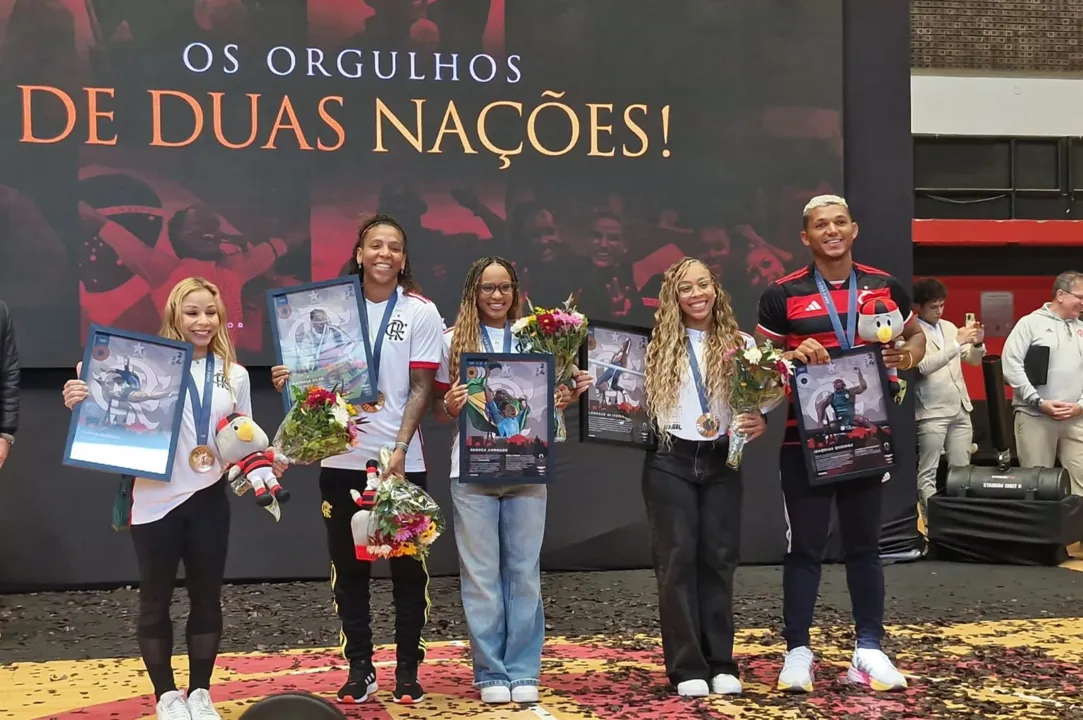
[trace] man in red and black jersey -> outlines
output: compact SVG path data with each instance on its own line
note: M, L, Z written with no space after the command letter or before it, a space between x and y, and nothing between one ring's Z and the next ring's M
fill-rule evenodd
M858 638L848 677L880 691L905 688L906 680L880 648L883 635L884 581L879 552L881 525L882 474L811 487L791 412L780 460L781 476L788 530L788 547L784 562L784 636L788 648L777 688L790 692L810 692L813 685L813 659L809 637L821 574L821 561L828 539L832 499L837 505L849 589ZM815 196L804 208L804 228L800 238L813 254L813 263L769 285L759 301L758 339L784 345L787 359L807 364L829 363L829 350L863 344L849 316L866 299L880 297L893 299L906 319L903 348L884 345L883 356L887 368L911 369L925 356L925 338L911 310L910 298L898 280L882 270L853 262L850 249L859 232L845 200L835 195Z

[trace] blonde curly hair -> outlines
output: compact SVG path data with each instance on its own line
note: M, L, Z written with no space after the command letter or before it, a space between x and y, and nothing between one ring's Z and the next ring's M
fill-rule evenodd
M705 381L708 397L712 405L717 401L727 404L731 380L735 372L734 364L726 358L726 350L745 347L728 295L707 266L698 259L686 256L669 267L664 274L655 317L655 326L647 349L646 362L645 399L647 409L658 431L662 445L671 443L664 427L671 421L678 403L679 390L685 381L689 365L685 328L678 298L678 285L693 265L698 265L707 271L715 291L715 297L711 313L712 322L706 333L706 344L702 374Z

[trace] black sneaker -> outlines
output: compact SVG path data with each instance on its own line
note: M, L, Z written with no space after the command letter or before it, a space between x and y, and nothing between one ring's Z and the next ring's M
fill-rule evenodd
M396 670L396 686L393 693L393 702L400 704L415 704L421 702L424 698L424 692L417 679L417 667L413 665L399 664Z
M338 692L337 697L339 703L358 704L366 702L372 694L376 693L379 689L375 671L371 664L366 664L356 667L351 667L347 680Z

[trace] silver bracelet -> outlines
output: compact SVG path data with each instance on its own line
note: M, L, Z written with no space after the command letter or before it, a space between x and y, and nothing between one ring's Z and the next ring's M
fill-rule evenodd
M401 442L395 442L395 449L401 449L404 453L408 453L410 447L409 443Z

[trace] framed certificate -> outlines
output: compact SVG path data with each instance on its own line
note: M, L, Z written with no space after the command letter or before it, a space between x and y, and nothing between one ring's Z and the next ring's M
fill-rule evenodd
M580 348L579 367L586 370L595 378L591 387L579 397L580 442L592 442L653 450L657 445L657 438L644 401L644 388L647 348L651 333L649 329L610 323L592 321L588 329L587 339Z
M89 397L74 407L62 461L65 465L165 481L170 481L183 413L187 380L190 376L193 347L188 343L96 325L91 325L80 378L88 384Z
M293 401L292 387L316 386L341 393L349 403L358 406L376 402L378 393L371 370L371 349L367 316L359 276L347 276L334 279L267 291L269 314L275 346L277 363L290 369L290 378L281 395L288 413Z
M831 352L831 363L806 366L796 362L792 381L795 413L811 484L818 485L881 473L895 467L893 438L888 419L888 405L891 401L887 376L879 345L864 345L848 350Z
M467 401L459 416L459 482L528 483L545 483L551 481L553 468L550 459L554 430L554 360L551 354L512 354L468 353L460 356L460 381L467 386Z

